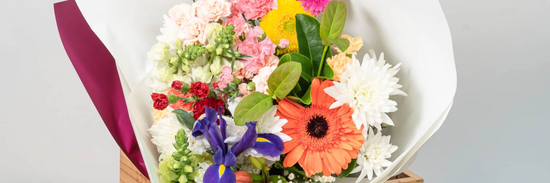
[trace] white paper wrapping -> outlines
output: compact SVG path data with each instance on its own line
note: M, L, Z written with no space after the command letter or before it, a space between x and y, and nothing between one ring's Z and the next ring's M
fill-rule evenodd
M347 4L348 12L346 26L343 33L362 37L365 43L358 55L360 60L368 49L374 49L377 54L384 52L387 61L392 64L402 63L398 76L408 97L392 97L398 104L399 111L389 114L396 126L384 129L383 134L392 136L391 142L399 147L390 160L395 162L371 182L383 182L390 177L407 169L412 162L418 150L439 128L444 121L452 105L457 83L450 31L438 0L342 0ZM146 131L152 124L150 93L151 89L142 82L151 68L146 55L149 50L156 42L155 37L160 34L159 30L162 25L162 16L174 5L181 3L191 3L191 0L77 0L78 5L92 28L115 57L121 76L131 119L152 182L157 183L158 179L156 175L158 154L155 146L150 142L151 135ZM353 177L337 181L343 183L356 182Z

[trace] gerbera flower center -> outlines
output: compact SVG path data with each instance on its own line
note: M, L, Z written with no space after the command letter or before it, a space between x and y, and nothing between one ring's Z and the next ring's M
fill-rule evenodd
M295 30L295 21L291 19L287 19L286 23L285 21L284 24L284 31L287 32L294 32Z
M329 129L328 123L324 117L323 116L315 115L317 116L313 116L309 121L307 125L307 131L310 136L317 138L322 138L327 135L328 127Z

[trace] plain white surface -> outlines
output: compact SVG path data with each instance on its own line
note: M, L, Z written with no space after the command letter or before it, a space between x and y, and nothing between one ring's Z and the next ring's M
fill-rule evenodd
M550 2L543 0L485 1L465 0L448 0L440 2L448 20L453 38L456 64L458 73L458 88L453 108L445 124L421 150L411 170L431 182L540 182L546 180L545 176L550 170L550 159L547 155L550 149L547 141L550 137L547 132L549 127L550 77L547 71L550 66L548 60L550 45ZM1 42L0 50L3 60L0 70L1 93L0 116L0 182L118 182L118 148L110 136L85 91L64 51L58 36L53 11L54 0L19 0L6 2L0 7L0 37Z

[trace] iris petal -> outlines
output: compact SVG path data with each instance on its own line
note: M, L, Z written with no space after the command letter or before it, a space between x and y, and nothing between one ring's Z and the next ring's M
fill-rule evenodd
M223 140L224 140L224 142L227 137L226 133L227 125L227 124L222 115L223 114L222 109L224 108L220 107L218 111L219 118L220 122L220 127Z
M226 145L223 140L218 127L216 123L211 123L207 126L206 131L207 131L206 138L210 145L213 151L215 152L219 149L217 148L221 148L223 152L226 152Z
M223 164L225 164L227 166L232 166L236 165L237 159L236 157L231 150L232 149L229 149L227 154L225 156Z
M236 156L237 156L247 149L253 147L256 142L257 135L256 130L256 121L252 122L245 123L248 128L247 130L240 141L232 147L232 150L235 155Z
M253 147L257 152L263 155L274 157L281 155L284 149L284 144L281 138L276 135L272 134L258 134L258 137Z
M221 165L215 164L209 167L206 171L204 175L203 182L206 183L236 183L236 177L232 169L222 164Z

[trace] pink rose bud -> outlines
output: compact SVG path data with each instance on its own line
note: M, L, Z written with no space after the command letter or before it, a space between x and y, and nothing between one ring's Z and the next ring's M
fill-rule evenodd
M283 39L280 40L279 44L279 48L281 49L285 49L289 46L289 42L288 40L283 38Z

